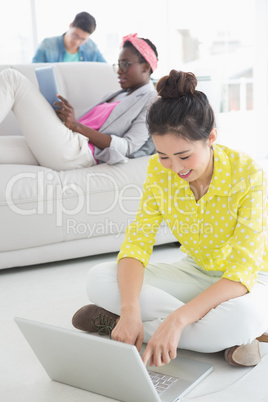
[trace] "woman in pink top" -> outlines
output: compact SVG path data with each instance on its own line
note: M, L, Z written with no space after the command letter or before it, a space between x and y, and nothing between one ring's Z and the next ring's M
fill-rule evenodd
M9 110L13 110L29 147L40 165L57 170L66 170L92 166L99 162L104 162L112 164L124 161L130 158L153 154L156 150L149 136L146 124L146 111L156 93L150 77L157 66L157 49L149 39L138 38L136 33L124 37L119 55L117 70L121 90L107 96L91 108L78 120L75 117L73 108L68 101L59 95L57 115L44 99L37 89L21 74L15 70L7 69L0 74L0 101L1 105L0 121L4 119Z

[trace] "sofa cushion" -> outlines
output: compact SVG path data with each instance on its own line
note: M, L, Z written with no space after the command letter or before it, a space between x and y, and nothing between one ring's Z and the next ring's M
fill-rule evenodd
M38 166L6 165L0 165L1 182L0 187L0 201L1 231L4 235L0 242L0 251L12 250L51 244L59 242L110 235L117 236L125 231L127 226L134 218L138 207L142 189L142 184L145 179L148 156L134 160L129 160L128 163L111 166L104 164L85 169L58 172Z

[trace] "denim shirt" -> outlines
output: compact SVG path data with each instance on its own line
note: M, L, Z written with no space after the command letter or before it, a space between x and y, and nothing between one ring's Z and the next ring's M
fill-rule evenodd
M63 62L66 49L64 45L64 35L60 35L62 36L58 36L44 39L39 46L33 58L32 63L46 63ZM107 62L106 61L99 50L96 44L90 39L88 41L79 47L79 60L82 61Z

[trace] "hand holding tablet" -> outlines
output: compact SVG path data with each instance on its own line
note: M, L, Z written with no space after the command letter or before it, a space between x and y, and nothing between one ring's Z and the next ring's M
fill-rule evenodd
M54 110L56 110L60 107L53 104L59 101L58 97L59 91L57 82L53 66L46 66L44 67L40 67L35 69L35 72L39 86L40 91L42 94L50 104Z

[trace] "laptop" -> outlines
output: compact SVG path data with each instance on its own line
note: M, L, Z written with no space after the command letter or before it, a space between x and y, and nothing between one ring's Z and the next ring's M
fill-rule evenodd
M35 68L35 72L39 87L40 91L53 108L55 111L58 107L54 105L54 102L59 100L56 95L59 94L59 91L57 82L53 66L44 66L46 67L41 67Z
M171 364L148 371L144 365L140 355L135 346L119 342L102 337L74 330L66 329L22 318L14 317L15 321L48 375L53 380L75 387L125 402L171 402L178 401L212 371L213 365L183 357L178 357L172 362L175 367L176 377L171 376L169 370Z

